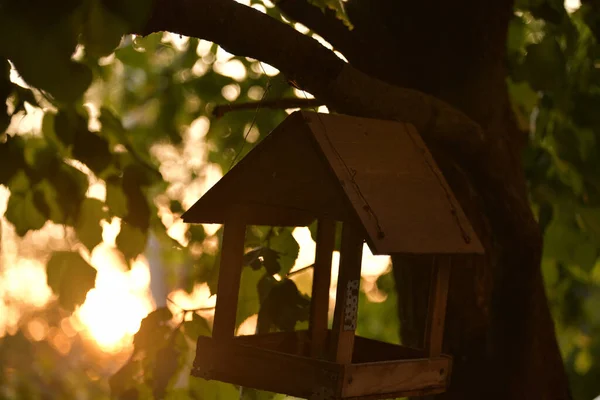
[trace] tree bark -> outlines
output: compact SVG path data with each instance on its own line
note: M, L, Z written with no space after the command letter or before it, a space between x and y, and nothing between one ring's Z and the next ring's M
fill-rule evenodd
M569 399L569 390L545 295L540 271L541 235L529 205L520 154L525 138L514 123L505 81L507 73L504 61L507 26L512 13L512 0L461 0L454 2L438 0L405 1L395 0L351 0L346 4L355 29L349 32L328 13L321 13L301 0L281 0L277 5L292 19L302 23L327 39L350 60L348 65L313 40L255 10L229 0L156 0L154 12L144 32L168 31L213 41L232 53L261 60L271 64L335 110L349 114L410 122L419 130L486 248L486 256L479 259L464 259L463 265L452 270L444 349L455 357L451 389L440 398L457 399ZM425 257L394 257L394 273L397 283L403 342L418 346L422 340L431 262Z

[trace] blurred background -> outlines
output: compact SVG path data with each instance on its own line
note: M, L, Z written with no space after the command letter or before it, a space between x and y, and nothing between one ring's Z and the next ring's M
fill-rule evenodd
M273 394L237 389L231 385L188 378L198 334L208 334L212 323L220 225L184 225L179 216L294 109L276 110L257 107L230 111L222 105L292 97L307 99L312 96L294 88L275 68L255 60L234 56L210 42L159 32L145 37L125 36L116 50L88 62L81 46L72 57L89 64L94 78L81 107L68 111L57 109L45 93L28 87L12 65L7 67L12 92L7 102L7 138L0 150L0 246L0 399L108 399L112 395L124 399L150 398L185 399L272 398ZM577 0L565 1L569 26L553 26L529 12L517 9L510 27L507 49L511 75L508 83L520 126L531 133L524 157L533 207L545 232L543 271L562 352L576 400L592 399L600 394L600 209L588 198L600 190L600 47L585 22ZM251 227L247 239L248 249L272 249L276 253L249 253L243 274L237 333L251 334L257 331L259 307L265 300L259 286L273 288L292 280L299 292L292 300L270 299L280 306L269 317L282 326L305 327L314 253L314 227L292 229ZM393 279L387 257L373 257L365 246L358 329L360 335L399 343ZM267 0L244 3L282 19L271 3ZM293 27L332 47L298 23ZM338 257L336 252L332 277L335 286ZM274 315L285 315L288 321L275 320ZM567 98L577 107L563 107Z

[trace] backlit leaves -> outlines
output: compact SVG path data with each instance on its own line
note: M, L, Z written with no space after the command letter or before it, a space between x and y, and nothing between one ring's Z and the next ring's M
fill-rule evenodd
M119 44L123 35L127 33L128 25L126 21L120 16L115 14L103 4L102 0L87 0L85 10L85 16L86 22L83 27L82 36L82 42L85 47L86 53L94 57L100 57L110 55Z
M130 260L135 258L145 250L147 239L147 234L139 228L125 222L122 222L121 229L116 239L116 244L123 254L126 259Z
M106 218L105 205L99 200L91 198L86 198L81 204L77 221L75 227L78 238L90 251L98 244L102 241L102 228L100 225L100 221Z
M514 107L518 112L521 128L529 130L530 143L524 158L533 206L544 234L544 251L542 265L547 291L571 382L575 398L593 397L599 389L592 376L600 369L600 364L592 361L600 352L600 341L579 341L599 331L600 327L587 313L590 304L598 300L600 269L600 237L597 226L600 203L600 156L599 143L600 121L597 117L600 76L596 65L599 59L597 12L591 5L584 2L580 9L569 14L564 11L564 2L557 0L523 0L516 2L521 14L516 15L509 31L509 61L511 77L509 85Z
M64 308L68 310L74 310L75 307L83 303L89 290L94 287L96 275L96 270L83 259L80 254L73 252L55 252L48 261L46 269L48 286L58 295L59 304Z
M353 26L345 10L344 3L342 0L310 0L310 3L322 9L322 10L329 9L334 11L337 18L341 20L349 29L353 29Z
M211 336L211 330L206 320L197 314L193 312L193 316L191 321L187 321L183 323L184 334L194 341L200 336Z
M31 230L37 230L43 227L47 220L45 216L41 212L36 205L36 198L33 191L30 190L23 193L12 193L9 199L5 216L9 222L13 224L18 235L23 236Z
M137 351L152 349L161 344L168 338L171 332L171 329L168 324L173 315L169 309L165 307L157 309L149 314L142 321L139 331L135 334L134 341L134 346Z
M308 320L310 304L310 300L299 292L295 283L289 279L285 279L280 282L273 282L272 286L261 301L261 306L258 315L257 333L266 333L274 329L282 331L293 331L297 323Z

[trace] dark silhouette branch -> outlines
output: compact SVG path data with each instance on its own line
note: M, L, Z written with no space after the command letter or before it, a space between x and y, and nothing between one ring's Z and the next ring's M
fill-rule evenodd
M315 6L310 4L305 0L280 0L275 5L283 12L285 16L304 25L311 30L322 37L328 42L337 50L344 54L355 51L354 49L361 46L360 39L351 31L336 17L334 12L330 10L323 12Z
M316 99L288 98L280 98L282 99L268 100L264 100L252 102L234 103L215 106L212 112L213 115L218 118L229 112L247 110L255 110L258 108L281 109L302 108L314 108L323 105L323 101Z
M304 89L337 111L358 116L404 121L413 124L426 140L433 140L443 145L459 159L465 158L477 164L486 161L483 155L485 146L483 133L480 127L467 116L444 102L418 91L396 87L364 74L341 60L332 52L311 38L276 20L256 10L231 0L156 0L150 20L142 33L147 34L158 31L167 31L193 37L202 38L218 44L233 54L254 58L271 64Z

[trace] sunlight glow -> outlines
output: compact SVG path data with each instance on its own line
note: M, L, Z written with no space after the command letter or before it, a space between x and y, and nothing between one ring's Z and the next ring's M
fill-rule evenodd
M236 332L237 337L238 336L243 336L252 335L256 334L256 330L258 319L258 314L254 314L243 321L238 328Z
M76 315L85 328L84 332L93 338L101 349L106 352L115 353L129 346L132 342L133 336L139 329L141 321L154 307L149 291L150 277L149 268L146 260L140 257L134 262L132 268L128 271L119 252L107 245L99 245L92 254L92 263L98 270L95 287L89 292L83 305L77 310Z
M233 78L235 80L238 82L242 82L246 79L247 75L246 67L244 65L240 60L236 59L232 59L225 62L217 61L213 64L213 69L221 75Z
M376 281L379 276L389 271L391 261L389 256L374 256L365 242L363 249L361 276L362 278L361 289L366 294L369 301L376 302L381 302L386 299L385 295L377 289ZM311 236L309 228L305 227L300 227L293 230L293 235L300 246L300 250L295 264L291 271L296 271L306 266L313 264L316 245ZM332 265L330 295L330 311L332 311L336 296L337 279L339 268L339 263L340 255L338 251L334 251L332 258ZM297 282L301 291L307 293L307 291ZM310 276L312 280L312 270Z
M565 0L564 5L565 9L570 13L574 12L580 8L581 6L581 1L579 0Z
M177 319L177 314L180 314L182 310L198 310L197 313L209 321L211 321L214 315L214 308L216 304L216 296L211 296L210 289L206 283L203 283L195 285L191 293L187 293L184 289L178 289L170 293L168 297L171 301L166 304ZM188 314L185 320L191 320L192 315ZM175 321L180 323L180 319Z

